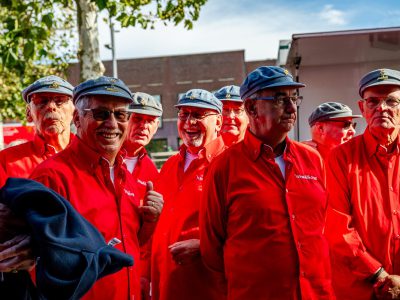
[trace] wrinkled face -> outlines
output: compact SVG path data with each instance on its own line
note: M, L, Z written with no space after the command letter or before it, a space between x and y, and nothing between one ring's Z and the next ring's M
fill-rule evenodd
M213 140L216 139L221 128L222 122L222 116L216 111L208 109L193 107L180 107L178 114L178 124L177 122L179 136L190 152L197 153L202 148Z
M392 130L399 127L400 123L400 105L398 104L400 101L400 88L398 87L387 85L383 85L379 86L374 86L365 90L363 94L363 99L367 101L359 100L359 107L372 133L376 132Z
M103 95L97 95L92 97L88 103L88 105L81 110L75 110L74 115L74 122L77 129L77 134L84 143L102 156L111 161L114 160L123 143L126 136L128 126L129 116L126 112L128 108L128 103L120 98ZM93 109L90 111L84 110L86 109ZM115 113L109 113L110 111Z
M125 147L129 150L133 151L142 147L146 146L150 141L157 130L159 125L159 117L141 114L133 113L130 118L129 122L127 138L125 142Z
M335 147L349 140L354 137L355 133L356 133L354 123L352 118L343 118L330 121L329 120L321 122L317 122L314 126L317 126L317 130L315 130L312 139L329 148Z
M278 89L267 89L259 92L259 97L275 97L275 99L285 99L285 101L267 100L257 100L247 99L245 103L245 107L249 117L250 123L250 128L251 132L261 139L271 136L282 137L286 136L289 131L295 126L297 114L297 108L296 104L284 97L293 97L297 95L296 90L292 88L280 88Z
M50 136L59 135L66 131L69 132L73 116L74 106L70 96L62 94L45 92L43 93L36 93L30 96L30 102L27 107L27 120L34 123L38 134L45 138Z
M244 103L240 102L232 101L223 101L223 109L222 113L223 117L223 124L221 130L221 134L233 136L239 138L237 139L243 138L245 132L248 125L249 120L244 108Z

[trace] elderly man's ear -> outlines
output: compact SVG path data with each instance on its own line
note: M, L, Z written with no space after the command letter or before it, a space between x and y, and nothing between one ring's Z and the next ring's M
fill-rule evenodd
M73 122L76 128L79 128L80 126L79 111L76 109L75 108L73 115Z
M253 118L257 117L256 101L251 100L247 99L244 104L245 110L249 117Z
M26 118L28 122L33 122L33 118L32 118L30 105L28 104L26 107Z

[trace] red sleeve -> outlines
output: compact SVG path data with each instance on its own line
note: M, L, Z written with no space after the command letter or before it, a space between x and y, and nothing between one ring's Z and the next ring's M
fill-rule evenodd
M7 179L7 176L3 168L3 167L0 166L0 187L2 187L5 183Z
M353 273L363 278L367 278L375 273L381 265L366 249L354 225L354 221L352 215L352 199L351 188L349 184L349 176L351 176L349 169L349 164L346 160L346 151L340 148L335 149L331 154L327 166L328 207L325 233L330 245L331 253L333 260L346 265Z
M200 205L199 219L200 237L200 248L203 261L208 268L219 276L224 276L224 256L223 249L226 237L225 225L226 219L226 209L225 205L226 201L225 193L226 181L222 173L223 172L218 172L218 163L222 161L219 159L211 164L205 176L205 180L203 184L203 193Z
M69 194L67 193L65 187L68 185L62 183L62 177L58 176L59 174L55 172L53 172L51 168L47 168L45 169L41 167L41 165L34 169L34 170L30 176L29 178L41 183L46 186L50 188L62 196L67 199L69 199Z

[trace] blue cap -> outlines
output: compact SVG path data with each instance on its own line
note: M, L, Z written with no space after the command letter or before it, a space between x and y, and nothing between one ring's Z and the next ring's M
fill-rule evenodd
M174 107L184 107L182 106L191 107L196 107L215 110L222 114L222 102L214 96L211 92L201 89L191 89L184 94L178 101L177 105Z
M118 97L130 102L133 100L129 88L125 85L123 81L117 78L102 76L95 79L90 79L82 83L75 87L73 91L73 102L76 103L78 99L83 96L90 95L107 95L113 97Z
M240 86L230 85L229 86L225 86L220 89L216 92L214 94L218 99L222 101L226 101L243 102L243 101L240 96Z
M344 104L337 102L326 102L319 105L311 114L308 120L310 126L313 126L316 122L320 122L338 119L347 118L359 118L363 116L359 115L354 115L350 107Z
M306 86L304 84L293 81L292 75L285 69L280 67L274 66L262 66L251 72L246 78L242 84L240 88L240 95L242 99L246 99L255 93L261 90L266 89L281 87L286 87L301 88Z
M162 115L163 111L161 103L152 96L146 93L138 92L134 93L133 94L133 103L130 104L129 109L134 113L147 115L160 117Z
M400 71L389 69L377 69L379 70L375 70L368 73L360 80L359 85L359 93L362 98L364 90L370 87L380 85L391 85L400 86Z
M72 97L74 87L70 83L63 79L59 77L54 75L43 77L37 80L22 91L22 95L24 100L28 103L30 102L30 96L36 93L41 93L46 92L62 94L67 95Z

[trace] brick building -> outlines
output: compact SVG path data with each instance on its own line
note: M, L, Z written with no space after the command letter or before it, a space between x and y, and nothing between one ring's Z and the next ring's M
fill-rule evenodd
M160 151L169 149L176 150L179 144L179 140L176 126L177 116L177 109L174 107L180 95L190 89L199 88L214 91L223 86L232 84L240 85L246 74L261 65L275 65L275 60L269 60L249 62L245 62L243 50L235 51L210 53L186 55L130 59L118 60L118 77L124 81L133 92L144 92L152 95L160 99L164 109L161 125L153 140L153 144L157 144ZM79 84L79 70L77 64L71 66L68 79L73 85ZM112 61L105 61L106 73L104 74L111 77L112 71Z

